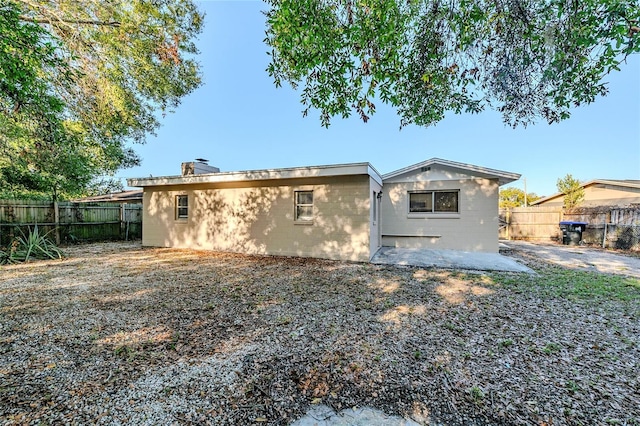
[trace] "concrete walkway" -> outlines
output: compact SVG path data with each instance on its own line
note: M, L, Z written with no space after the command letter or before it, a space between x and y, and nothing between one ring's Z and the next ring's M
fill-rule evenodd
M468 252L451 250L418 249L386 247L382 247L372 258L371 263L378 264L400 265L430 267L448 269L457 269L475 271L495 271L514 272L535 273L533 270L517 262L515 259L495 253Z
M602 273L623 275L640 278L640 258L630 256L626 256L622 253L618 253L596 247L582 246L573 246L554 244L539 244L523 241L506 241L502 243L512 250L529 253L540 259L568 268L591 271L596 271Z
M319 405L310 409L306 416L292 423L291 426L420 426L417 422L394 416L390 416L378 410L370 408L359 408L343 410L339 413L335 413L330 407L323 405Z

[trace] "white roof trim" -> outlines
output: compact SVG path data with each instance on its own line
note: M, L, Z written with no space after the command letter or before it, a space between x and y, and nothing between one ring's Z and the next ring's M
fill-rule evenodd
M368 175L382 186L382 176L368 163L351 163L345 164L288 168L213 173L184 176L171 176L127 179L127 184L132 187L141 187L173 185L254 181L288 179L356 175Z
M383 181L408 173L421 168L431 166L435 164L477 173L494 177L499 179L499 185L503 185L518 180L521 176L520 174L493 169L469 164L461 163L437 158L434 158L394 171L387 173L382 176Z
M626 187L631 188L640 188L640 184L637 180L628 182L623 180L613 180L599 179L595 179L584 184L583 187L594 184L604 184L614 186Z
M624 187L631 188L640 188L640 183L632 182L626 182L619 180L595 179L580 185L583 189L590 185L597 184L604 184L614 186ZM554 194L546 197L544 197L539 199L529 204L531 205L536 205L565 195L564 193L558 192Z

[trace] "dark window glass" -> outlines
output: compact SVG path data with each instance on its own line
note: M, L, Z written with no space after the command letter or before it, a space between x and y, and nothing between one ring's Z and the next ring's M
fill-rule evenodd
M432 192L424 192L422 193L409 193L409 211L413 213L420 212L432 212Z
M409 213L429 213L452 212L458 212L458 191L432 191L428 192L409 192Z
M458 212L458 192L434 192L434 212Z
M296 191L295 194L295 221L313 221L313 191Z
M188 217L188 196L186 195L180 195L176 196L176 218L181 219L189 218Z

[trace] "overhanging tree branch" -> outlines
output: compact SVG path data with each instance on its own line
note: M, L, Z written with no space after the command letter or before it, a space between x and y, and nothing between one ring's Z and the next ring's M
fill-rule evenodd
M397 108L402 124L432 125L443 119L446 113L478 112L492 107L501 113L505 122L512 126L532 124L542 119L551 124L570 117L572 107L593 102L597 97L606 93L606 76L631 54L640 52L640 7L636 0L552 0L544 2L529 0L378 0L374 2L357 2L341 0L264 0L272 7L265 14L267 18L266 44L271 48L271 61L267 69L277 87L286 82L302 89L303 115L311 108L319 109L322 126L327 126L332 116L348 116L360 108L359 99L379 99ZM384 82L377 87L366 85L371 81ZM380 60L369 52L383 52Z
M202 29L203 17L193 0L180 0L180 8L175 7L175 0L158 0L106 1L0 0L0 68L3 72L0 90L0 187L66 197L78 196L90 191L96 178L139 163L139 157L127 145L132 142L143 142L160 124L156 111L178 105L181 98L201 84L198 64L192 56L198 53L193 40Z
M24 16L20 16L21 21L43 24L51 24L56 21L65 23L66 24L89 25L102 26L119 27L122 23L118 21L102 21L92 20L72 19L58 18L54 19L48 18L35 18Z

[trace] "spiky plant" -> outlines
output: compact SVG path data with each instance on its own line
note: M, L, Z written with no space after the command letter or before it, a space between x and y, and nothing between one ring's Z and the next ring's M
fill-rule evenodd
M0 251L0 264L5 264L25 262L34 259L60 259L64 257L64 253L52 242L47 238L51 231L44 234L41 234L37 225L26 235L20 229L21 236L16 237L5 251Z

